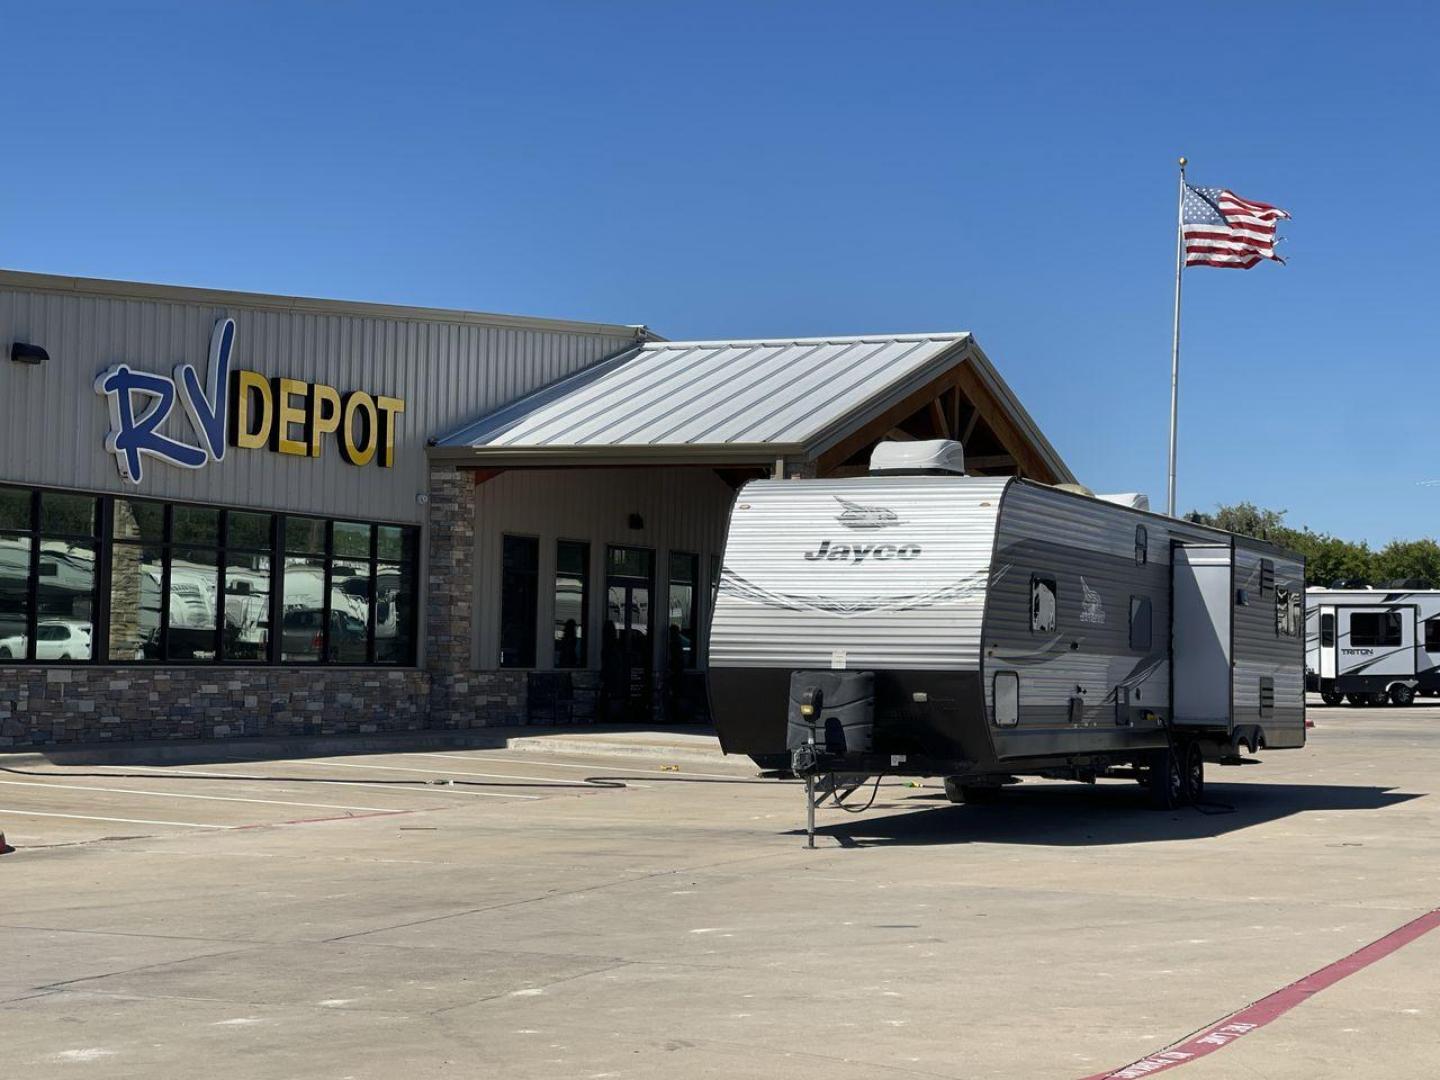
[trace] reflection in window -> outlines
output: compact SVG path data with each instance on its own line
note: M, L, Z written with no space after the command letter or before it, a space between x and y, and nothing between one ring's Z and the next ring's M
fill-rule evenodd
M698 631L698 606L696 602L696 589L699 571L699 555L672 551L669 561L670 576L668 605L669 611L667 654L672 665L687 668L695 668Z
M218 580L217 551L212 548L173 548L171 555L168 600L168 624L166 654L168 659L182 661L213 661L216 657L216 636L218 613Z
M1149 597L1131 596L1130 601L1129 643L1131 650L1148 652L1152 644L1152 605Z
M376 567L374 632L375 640L375 662L383 664L402 664L410 661L414 653L415 597L413 590L413 567L397 563L379 562Z
M369 561L343 560L336 559L330 565L330 618L327 656L332 663L361 664L366 661L368 628L367 623L370 605L371 571ZM337 542L339 538L339 523L336 524Z
M161 626L160 598L162 594L162 548L158 545L115 543L112 548L110 573L109 630L108 660L119 662L159 659Z
M287 662L315 662L320 660L324 644L324 567L323 558L286 555L283 567L281 634L281 660Z
M415 660L417 529L219 509L126 497L95 497L0 486L0 660L213 663L321 662L410 664ZM105 589L107 618L98 633L92 629L97 587ZM271 610L278 609L283 627L278 655L274 650ZM104 509L105 536L96 542Z
M562 540L557 543L557 558L554 603L554 667L559 668L580 668L586 665L589 543Z
M1058 626L1057 613L1057 594L1055 578L1035 576L1031 580L1031 622L1032 632L1054 632Z

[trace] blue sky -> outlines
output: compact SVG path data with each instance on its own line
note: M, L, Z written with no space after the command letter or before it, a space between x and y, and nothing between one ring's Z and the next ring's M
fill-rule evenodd
M670 338L971 329L1083 482L1099 490L1145 490L1164 505L1177 154L1189 155L1191 179L1289 208L1287 267L1187 272L1182 362L1180 508L1246 499L1289 512L1290 522L1372 541L1440 533L1440 481L1435 254L1439 15L1425 5L912 3L615 4L49 3L0 7L6 74L0 109L8 160L0 175L0 265L15 269L649 324Z

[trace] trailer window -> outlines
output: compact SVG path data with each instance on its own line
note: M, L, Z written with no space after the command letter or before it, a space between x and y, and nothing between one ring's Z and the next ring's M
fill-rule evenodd
M1428 619L1425 624L1425 630L1424 647L1427 652L1440 652L1440 617Z
M1152 644L1152 611L1150 597L1131 596L1130 603L1129 642L1131 650L1148 652Z
M1032 632L1054 632L1057 627L1057 586L1054 578L1035 575L1031 580L1031 620Z
M1321 615L1321 646L1329 648L1335 646L1335 618L1333 614L1328 613Z
M1144 525L1137 525L1135 531L1135 565L1145 565L1148 561L1148 531Z
M1402 642L1402 625L1400 612L1394 611L1386 612L1357 612L1352 614L1350 620L1350 646L1355 647L1379 647L1400 646Z
M993 682L994 716L996 725L1004 727L1014 726L1018 724L1019 703L1018 698L1018 673L1011 671L1000 671L995 674Z
M1276 636L1299 637L1303 622L1302 596L1298 589L1275 588Z

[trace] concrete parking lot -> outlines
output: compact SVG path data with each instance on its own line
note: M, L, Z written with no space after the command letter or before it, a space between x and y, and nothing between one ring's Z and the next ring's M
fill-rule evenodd
M820 848L803 849L801 793L688 741L659 739L632 755L574 738L492 749L433 748L256 761L132 755L123 761L11 756L0 760L0 825L17 850L0 858L0 1028L7 1077L280 1078L540 1078L753 1077L1095 1077L1146 1058L1186 1079L1440 1074L1440 933L1410 933L1347 964L1325 990L1303 984L1263 1023L1201 1058L1154 1056L1440 907L1440 702L1404 709L1311 708L1316 725L1306 750L1269 753L1260 767L1210 770L1209 806L1167 814L1146 810L1135 784L1023 783L994 807L949 806L936 785L885 784L868 814L823 810ZM586 777L627 775L625 789L583 787Z

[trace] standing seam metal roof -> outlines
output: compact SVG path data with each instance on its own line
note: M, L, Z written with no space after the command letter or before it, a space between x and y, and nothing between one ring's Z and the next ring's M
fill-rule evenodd
M808 447L841 420L894 390L937 375L936 361L972 340L964 332L920 335L740 341L649 342L535 393L436 440L437 447L516 451L573 448L745 446Z

